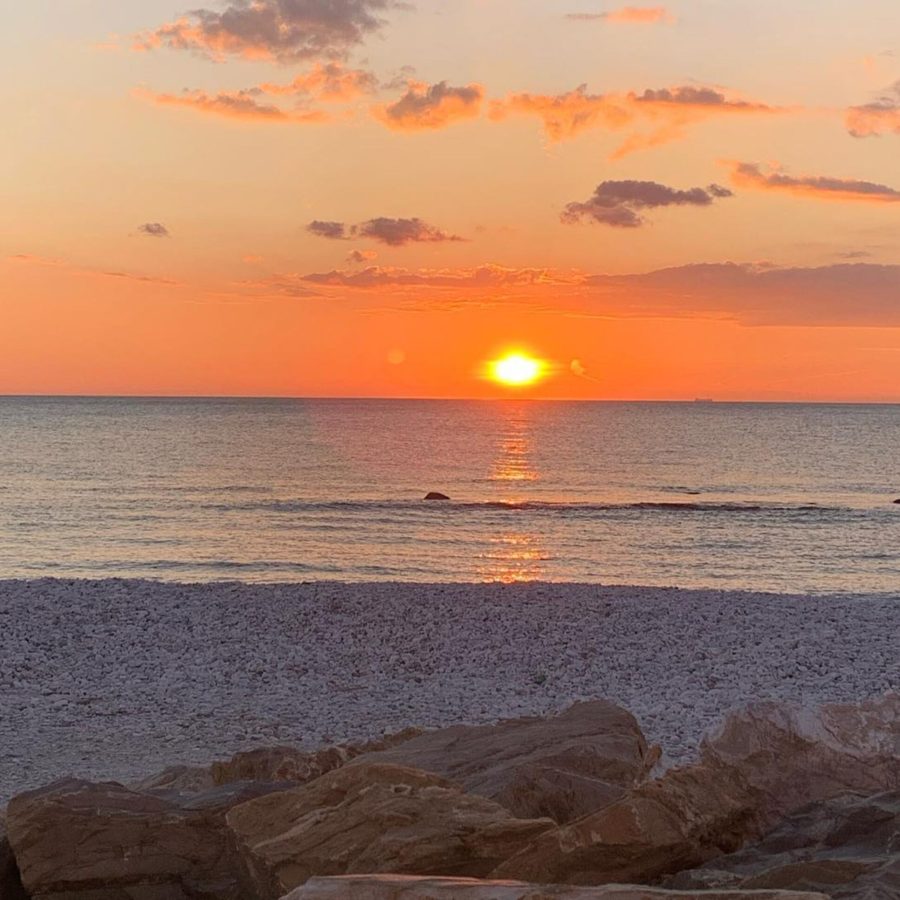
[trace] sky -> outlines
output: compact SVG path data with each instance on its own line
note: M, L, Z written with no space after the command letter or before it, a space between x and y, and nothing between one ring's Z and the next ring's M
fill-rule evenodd
M584 0L153 0L18 0L7 5L0 40L0 95L5 121L0 159L0 394L466 397L528 396L580 399L662 399L900 401L900 21L895 0L673 0L665 5ZM547 378L515 391L484 378L487 362L515 350L545 360Z

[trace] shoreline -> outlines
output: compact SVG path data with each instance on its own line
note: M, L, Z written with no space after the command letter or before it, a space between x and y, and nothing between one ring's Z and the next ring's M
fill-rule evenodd
M90 778L137 779L174 764L202 764L269 743L307 747L370 738L411 725L430 727L552 712L580 699L608 699L634 712L649 741L661 744L667 765L690 761L702 734L732 708L760 699L785 699L807 704L865 699L900 687L900 666L891 640L900 625L900 594L807 595L574 583L450 584L315 582L311 583L173 582L122 579L80 580L0 580L0 738L6 751L0 761L0 800L70 773Z

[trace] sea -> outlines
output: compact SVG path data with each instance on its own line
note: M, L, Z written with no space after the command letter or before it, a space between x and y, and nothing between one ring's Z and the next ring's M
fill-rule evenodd
M0 397L0 578L144 578L171 581L305 582L314 580L437 582L582 582L813 593L900 592L900 469L900 405L623 402L226 399ZM449 500L424 500L429 491L445 494Z

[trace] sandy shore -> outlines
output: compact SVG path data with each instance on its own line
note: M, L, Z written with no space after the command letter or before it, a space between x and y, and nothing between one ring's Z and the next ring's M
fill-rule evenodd
M549 711L583 698L609 698L635 712L649 738L663 745L669 763L690 759L704 730L732 706L769 696L808 702L860 699L900 687L900 661L893 641L900 630L900 596L815 597L590 585L412 585L408 584L188 585L135 581L35 581L0 581L0 794L2 798L65 774L122 779L145 775L175 763L204 763L236 751L273 742L314 745L371 736L413 724L432 726Z

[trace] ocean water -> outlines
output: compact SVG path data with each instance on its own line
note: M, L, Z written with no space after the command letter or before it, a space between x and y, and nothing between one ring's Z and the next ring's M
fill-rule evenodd
M579 581L824 593L900 591L900 410L898 405L856 405L325 400L0 398L0 577L139 577L185 581L301 581L328 579L351 581ZM424 502L428 490L449 494L450 502Z

